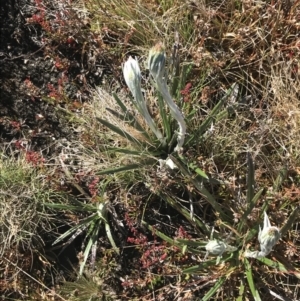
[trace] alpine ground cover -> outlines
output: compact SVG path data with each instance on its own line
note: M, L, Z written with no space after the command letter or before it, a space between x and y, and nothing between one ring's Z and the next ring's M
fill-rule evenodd
M6 298L20 300L299 300L299 236L298 231L299 199L299 148L298 51L299 2L209 1L110 1L82 0L77 2L37 0L5 5L8 20L11 11L20 16L14 30L5 27L1 52L3 66L13 66L14 74L3 74L1 109L1 231L2 235L1 260L1 292ZM34 68L31 56L38 62Z

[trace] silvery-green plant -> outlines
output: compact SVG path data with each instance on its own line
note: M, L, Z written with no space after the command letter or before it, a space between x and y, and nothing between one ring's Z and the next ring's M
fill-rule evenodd
M273 226L271 226L271 224L266 212L264 212L264 223L263 228L262 230L260 226L259 228L259 232L258 239L260 243L261 251L265 253L265 254L269 254L273 248L280 238L280 233L278 228Z
M162 145L165 145L165 140L161 132L159 131L150 115L144 98L142 93L141 86L141 74L138 62L134 58L130 57L125 63L123 69L123 73L125 81L134 98L135 102L137 108L144 118L150 128Z
M259 228L258 240L260 244L260 251L253 251L253 252L246 250L245 255L246 257L259 258L265 257L271 252L273 248L279 240L281 236L278 228L271 225L270 221L265 211L264 214L264 220L263 229Z
M151 73L154 79L153 83L160 94L157 101L158 113L158 120L151 117L141 86L141 71L137 60L130 56L123 66L123 73L125 81L133 97L130 100L142 117L150 131L140 122L140 118L131 112L127 105L113 92L113 96L117 103L119 109L106 108L116 118L113 123L96 115L96 118L100 123L129 142L131 147L107 147L106 149L113 153L122 153L134 156L139 159L135 163L99 171L98 175L103 174L108 174L136 169L142 166L151 165L159 162L171 169L176 169L176 164L170 157L164 162L166 155L170 155L175 150L181 155L182 148L185 142L186 124L182 114L172 99L166 83L165 74L165 64L166 56L163 47L155 46L150 52L148 61ZM184 67L179 73L179 66L177 72L174 76L172 86L174 91L180 91L190 69ZM179 131L174 131L173 124L175 119L179 125ZM171 118L167 111L171 112ZM124 123L129 127L123 127ZM173 144L177 141L177 146ZM157 51L153 52L155 48Z
M235 222L233 216L229 216L230 212L224 210L224 206L206 189L203 183L207 178L197 166L187 161L183 156L179 156L180 160L170 153L169 157L183 175L185 180L189 179L189 185L193 185L207 201L217 214L218 233L213 238L213 231L210 230L208 224L200 218L194 213L193 208L196 198L190 193L190 208L180 202L176 202L176 196L163 195L164 199L198 230L199 237L195 238L176 238L170 237L148 225L148 229L165 241L181 250L182 254L190 255L192 259L196 261L196 265L188 266L183 265L182 273L193 276L197 274L201 276L207 273L215 276L217 280L213 285L200 299L204 301L212 300L214 295L219 291L222 286L227 287L232 275L239 275L242 280L246 276L247 283L243 280L240 282L239 291L239 296L235 300L243 300L250 293L252 297L250 300L261 301L260 294L256 286L255 274L253 272L253 267L256 263L250 263L248 257L257 258L257 261L277 270L287 273L290 268L286 266L278 260L273 260L265 257L270 253L280 237L286 233L298 216L300 210L300 206L296 208L286 223L279 231L277 227L272 226L268 217L265 212L268 204L265 202L261 210L264 215L264 222L263 227L249 225L247 221L261 197L264 190L263 187L256 192L255 181L255 174L254 163L250 152L248 153L247 160L248 166L246 195L245 200L246 207L239 221ZM260 250L253 252L248 251L245 253L243 247L249 244L257 234L260 245ZM228 239L231 234L235 234L231 241L230 246ZM203 248L206 248L206 254L203 260ZM223 264L221 269L217 266L221 260ZM194 171L199 176L193 176ZM296 275L300 280L300 274ZM206 236L211 238L207 241ZM294 271L298 269L293 267ZM203 179L200 183L199 179ZM224 237L225 233L227 238Z
M96 119L102 124L113 132L126 139L131 144L131 148L113 147L107 147L108 151L128 154L134 156L139 157L138 161L135 163L99 171L98 175L108 174L132 170L148 165L152 165L159 161L161 166L166 165L171 169L178 169L178 165L171 156L173 151L178 152L178 156L188 168L195 168L195 172L202 178L208 179L207 175L197 166L192 165L183 157L182 150L183 145L190 146L197 142L199 137L205 133L213 122L217 121L217 116L227 99L232 93L236 84L229 88L224 96L217 104L207 117L196 130L192 132L187 141L186 138L186 123L182 113L174 102L168 89L166 77L166 54L163 46L160 42L150 50L147 62L151 75L154 79L154 83L159 93L158 102L159 125L155 123L150 114L141 89L141 71L137 60L130 57L125 63L123 67L123 72L126 83L133 97L132 102L139 112L154 135L155 139L140 122L138 117L135 116L115 93L113 95L118 105L120 110L116 110L109 108L106 109L123 124L126 123L129 127L125 128L120 124L114 124L109 121L97 116ZM182 88L187 76L191 69L183 67L180 73L178 67L177 73L174 76L172 86L173 94L178 92ZM219 206L199 182L198 188L206 195L217 211L220 211ZM173 126L173 120L177 121L179 128L178 132L174 131ZM194 118L195 111L188 115L187 120L190 121ZM168 106L171 117L167 113L166 107ZM174 143L177 139L177 144L174 149ZM169 155L167 160L164 158Z
M237 248L229 245L223 241L216 239L212 240L210 240L206 245L205 247L207 252L207 256L209 254L213 255L222 256L223 253L226 252L233 252L237 250Z
M103 225L104 224L105 231L108 238L114 251L119 255L119 250L114 241L108 219L108 212L109 202L103 199L107 197L98 197L96 202L91 202L87 204L73 199L73 204L53 204L45 203L46 206L52 208L60 210L66 210L76 212L80 212L88 214L88 216L84 218L77 224L72 227L64 233L57 238L53 243L53 245L60 243L65 240L69 237L69 239L63 244L64 246L62 250L71 243L80 235L84 232L86 232L86 240L87 242L83 244L84 251L83 254L83 259L80 265L79 275L82 275L87 262L89 256L91 256L91 266L93 266L95 262L96 258L96 252L98 244L98 238L99 232Z
M178 123L179 127L179 131L177 136L177 140L178 144L174 150L180 152L183 146L185 140L186 130L186 124L182 113L177 106L173 100L170 94L167 84L165 74L165 66L166 58L164 46L160 42L154 46L154 47L150 49L147 64L148 62L148 67L150 72L154 79L158 90L161 94L167 105L169 106L170 112L173 117Z
M209 242L205 245L206 252L205 259L210 255L217 256L217 259L216 264L220 264L219 263L222 257L223 253L227 252L228 254L237 250L237 248L229 245L225 242L222 240L217 239L213 239L214 228L213 227L211 234Z
M205 248L207 252L207 255L212 254L210 255L222 256L226 249L226 244L222 241L215 239L214 240L210 240L206 245Z

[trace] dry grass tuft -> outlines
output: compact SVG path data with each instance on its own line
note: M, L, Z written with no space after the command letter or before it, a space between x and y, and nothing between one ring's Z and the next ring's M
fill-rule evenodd
M38 270L42 267L50 267L51 265L45 255L45 245L48 244L50 239L55 237L55 223L62 223L57 221L53 212L45 209L44 203L49 202L63 200L65 195L63 192L55 191L51 189L47 179L47 168L43 166L38 167L27 161L26 157L21 155L16 159L16 155L12 150L2 149L0 156L0 239L1 243L0 252L0 268L1 272L0 281L0 292L4 295L28 296L27 291L33 292L39 294L36 292L45 277ZM28 291L28 283L36 277L36 279L29 285L30 289Z
M52 192L47 189L44 175L38 173L31 164L27 163L24 159L20 158L16 160L5 157L2 153L0 161L0 195L1 213L0 217L1 231L1 254L11 249L17 249L26 251L35 248L43 247L43 241L40 235L44 232L50 231L51 227L50 224L51 216L44 212L42 204L50 198Z
M116 51L121 51L123 55L127 52L136 53L147 50L154 45L157 41L161 40L167 45L173 45L177 40L176 32L177 32L188 55L188 50L193 42L194 36L194 31L191 20L192 17L190 4L179 1L151 1L145 2L124 0L120 1L106 1L90 0L85 2L85 7L91 14L92 31L101 32L104 40L109 42L109 45Z
M106 120L123 131L127 132L135 138L148 144L149 143L142 134L127 123L114 115L111 111L121 114L119 106L113 96L101 88L91 90L93 94L92 100L84 105L80 113L78 114L80 122L79 124L75 122L74 126L79 134L79 141L72 141L72 146L62 152L68 155L68 161L77 160L81 162L80 164L84 170L100 171L109 167L118 166L131 163L136 160L128 154L118 154L113 152L109 152L109 148L125 148L132 149L131 143L125 138L110 130L99 122L96 118L101 118ZM129 111L135 115L141 125L147 127L144 122L130 102L125 100L127 107L133 109Z

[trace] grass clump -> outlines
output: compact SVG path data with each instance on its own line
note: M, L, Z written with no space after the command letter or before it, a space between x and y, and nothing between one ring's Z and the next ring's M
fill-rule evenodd
M32 165L28 163L22 157L16 160L8 157L1 153L0 169L1 225L1 236L2 246L1 248L2 254L12 249L30 250L34 248L38 248L43 246L43 240L40 235L51 230L51 214L45 212L42 204L55 196L55 193L48 188L43 174L39 174Z
M38 167L29 162L25 155L15 159L13 151L2 150L0 156L0 232L1 246L0 250L1 258L0 262L1 270L1 286L0 290L2 295L17 296L22 295L28 297L35 295L37 286L48 287L42 283L45 275L38 274L39 268L45 265L51 266L46 255L45 246L49 244L49 240L54 239L57 225L62 223L50 210L46 210L44 203L48 202L65 200L65 196L63 192L54 191L50 186L47 180L47 175L42 167ZM28 279L34 280L30 285L31 289L27 292L26 288Z
M90 0L85 2L85 9L92 14L92 30L98 31L103 31L105 35L105 40L110 41L110 45L117 51L127 52L128 47L130 52L136 52L142 50L146 50L153 46L153 44L159 40L163 40L166 44L171 45L177 41L174 33L178 28L178 33L184 40L184 45L191 45L194 35L194 29L191 22L192 15L190 9L190 4L175 0L167 1L151 1L146 3L142 3L138 1L130 1L126 0L118 1L106 1Z

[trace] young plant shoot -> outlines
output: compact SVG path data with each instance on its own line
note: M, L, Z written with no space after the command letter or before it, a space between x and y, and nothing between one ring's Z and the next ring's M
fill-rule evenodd
M182 113L177 106L173 100L168 89L165 76L165 63L166 59L165 50L162 43L157 43L154 47L150 49L148 59L148 68L156 83L158 91L160 92L163 98L169 107L170 108L170 112L174 119L178 122L179 128L177 139L178 143L174 151L181 152L185 139L186 131L186 124Z
M164 145L165 141L161 132L159 131L150 115L144 98L141 89L141 74L138 62L130 56L129 59L124 63L123 73L125 81L134 98L135 102L137 108L144 118L151 130L155 135L162 145Z

